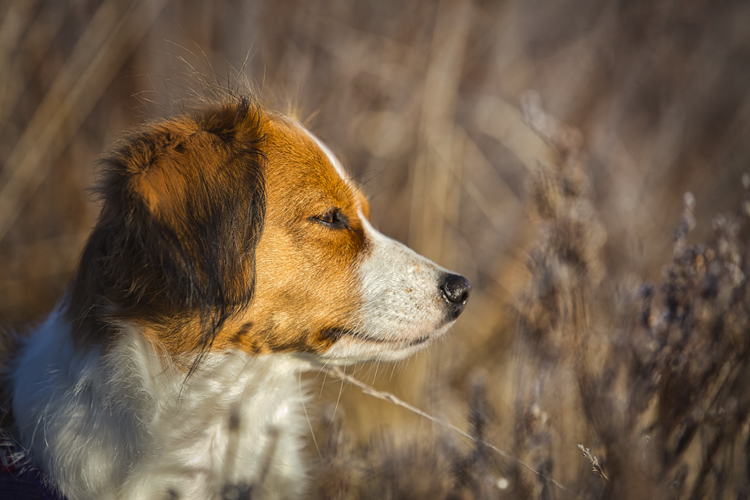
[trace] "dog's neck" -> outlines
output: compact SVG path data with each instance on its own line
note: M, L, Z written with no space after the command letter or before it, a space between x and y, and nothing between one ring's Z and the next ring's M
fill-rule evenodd
M298 373L310 366L290 354L253 357L238 352L210 353L189 377L158 354L135 327L124 326L118 339L106 351L96 346L83 353L75 349L69 324L58 308L23 344L11 375L13 412L19 427L20 442L30 457L70 499L147 498L168 498L173 491L181 499L217 497L223 486L244 483L263 497L297 498L304 473L298 456L302 435L308 427L302 415L303 395Z

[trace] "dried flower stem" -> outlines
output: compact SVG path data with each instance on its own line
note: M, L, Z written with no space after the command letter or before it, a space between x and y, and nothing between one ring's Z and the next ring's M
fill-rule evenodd
M605 481L609 481L608 477L604 471L596 456L592 454L589 448L585 448L582 444L578 444L578 448L580 449L583 456L591 462L593 472L597 474L602 477Z
M365 383L346 373L339 367L326 366L321 369L330 375L346 381L360 388L364 394L384 400L406 409L439 425L449 429L472 441L483 445L492 450L501 456L518 464L543 479L550 482L558 488L567 493L579 497L576 493L561 483L535 469L527 463L511 455L488 442L478 439L456 426L444 420L429 414L422 410L400 399L391 393L386 391L381 391Z

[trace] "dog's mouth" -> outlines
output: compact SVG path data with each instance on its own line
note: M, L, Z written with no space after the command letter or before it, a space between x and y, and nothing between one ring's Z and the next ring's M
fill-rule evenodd
M433 334L427 334L415 339L390 339L376 338L351 329L343 328L329 328L322 332L323 337L338 340L344 337L349 337L364 342L378 344L389 345L406 348L423 344L433 338Z

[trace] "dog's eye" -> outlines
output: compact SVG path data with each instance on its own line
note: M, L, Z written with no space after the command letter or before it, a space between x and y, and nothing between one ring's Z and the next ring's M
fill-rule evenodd
M341 229L348 228L348 219L338 208L332 208L324 213L310 218L312 220L334 229Z

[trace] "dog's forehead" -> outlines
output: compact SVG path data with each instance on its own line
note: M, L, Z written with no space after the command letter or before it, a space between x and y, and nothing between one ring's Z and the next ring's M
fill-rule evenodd
M364 200L358 189L350 180L339 160L326 145L300 124L288 117L273 117L269 121L266 133L266 155L269 161L266 178L272 181L277 181L294 189L308 189L314 187L321 188L338 202L357 206L361 206Z
M311 175L337 177L344 178L334 165L326 149L321 147L322 143L303 127L289 118L283 117L273 117L269 122L266 135L267 155L276 157L287 164L302 175ZM288 167L285 171L293 170Z

